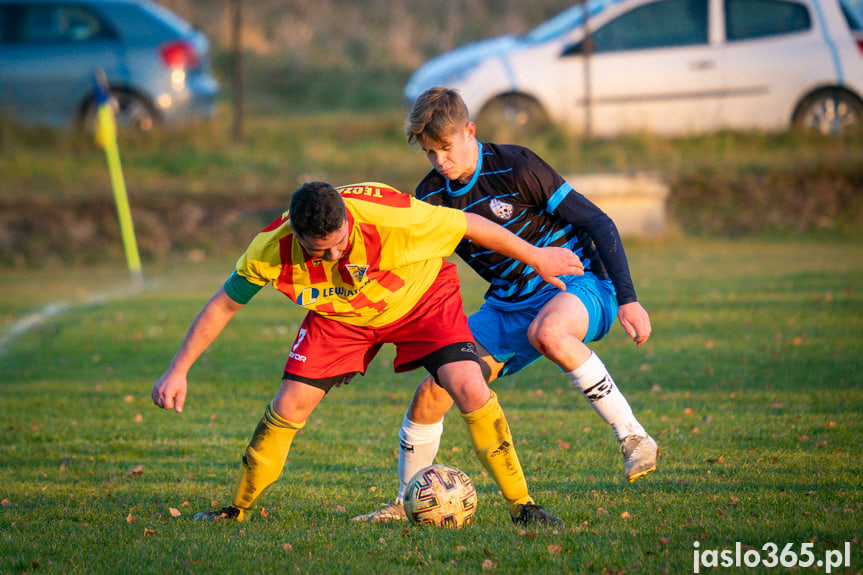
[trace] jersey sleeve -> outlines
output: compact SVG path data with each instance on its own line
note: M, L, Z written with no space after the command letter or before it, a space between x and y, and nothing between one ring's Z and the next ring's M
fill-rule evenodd
M452 254L467 231L467 219L465 213L459 210L441 206L436 206L411 197L410 251L414 253L413 258L421 260L437 257L445 257Z
M459 210L429 204L384 184L367 182L338 188L345 200L349 210L356 219L356 225L363 234L377 238L369 243L380 253L377 265L384 270L391 270L451 255L465 234L467 227L466 215Z
M467 216L459 210L441 206L435 206L407 195L410 200L410 206L395 213L389 214L390 220L377 227L382 234L381 251L381 269L395 269L449 256L453 253L467 230Z
M264 286L253 283L246 278L242 276L235 270L229 277L224 284L224 288L226 293L231 299L237 303L246 305Z
M262 287L277 280L282 270L282 244L290 234L289 219L284 216L271 224L256 236L236 263L235 268L237 274L252 284Z
M525 148L526 160L515 164L519 172L515 180L520 186L519 192L530 198L536 205L575 227L585 230L593 242L599 257L615 288L619 305L638 301L623 246L616 226L609 216L587 198L575 190L552 168L535 154Z
M279 251L278 234L274 234L271 230L265 230L256 237L236 263L234 272L230 275L223 286L227 295L237 303L246 304L267 284L275 281L280 274L281 266Z

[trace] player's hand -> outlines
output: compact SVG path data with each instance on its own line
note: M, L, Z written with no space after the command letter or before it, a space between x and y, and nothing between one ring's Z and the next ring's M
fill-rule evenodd
M185 375L177 375L168 371L155 383L151 395L154 404L163 409L174 409L177 413L182 413L187 391L187 381Z
M540 257L532 266L543 279L547 282L562 290L566 291L566 285L557 277L564 275L583 275L584 271L583 264L577 255L569 249L557 247L547 247L539 249Z
M639 346L646 342L650 336L652 330L648 314L639 302L632 302L621 306L618 308L618 318L622 326L626 332L635 342Z
M351 381L357 374L359 372L355 372L346 374L333 385L336 387L340 387L343 385L348 385Z

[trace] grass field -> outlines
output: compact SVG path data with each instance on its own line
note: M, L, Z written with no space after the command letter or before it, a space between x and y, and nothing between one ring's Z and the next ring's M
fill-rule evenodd
M652 316L654 335L646 346L636 349L618 326L595 347L662 450L658 471L631 485L625 481L613 435L552 365L544 361L495 385L512 427L531 489L538 502L568 522L559 532L513 527L491 480L482 473L457 414L450 413L438 460L464 469L476 482L480 499L476 525L457 532L398 525L357 525L348 519L394 497L396 433L420 373L393 375L386 348L366 376L326 398L295 442L283 478L266 493L248 523L193 524L192 513L228 502L242 450L274 390L302 314L268 289L238 315L193 371L184 414L162 412L150 404L149 390L169 361L194 315L231 269L232 261L168 262L144 270L149 282L144 291L123 295L127 276L122 268L7 270L0 276L0 336L7 339L0 353L0 426L0 573L689 573L699 552L705 572L721 550L759 552L769 566L771 542L787 565L811 548L813 563L850 550L850 564L831 571L857 573L863 569L863 500L861 452L863 420L863 245L858 242L681 239L629 245L628 251L641 300ZM777 566L719 568L710 572L825 573L827 566L793 569ZM474 310L484 289L475 275L464 273L466 307ZM57 301L68 306L8 338L9 333ZM102 293L112 296L101 303L91 296Z

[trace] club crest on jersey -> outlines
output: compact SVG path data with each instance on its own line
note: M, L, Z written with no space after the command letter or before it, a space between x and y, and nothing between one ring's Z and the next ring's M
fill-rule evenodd
M495 198L490 201L489 206L491 210L499 219L508 220L512 218L514 209L512 205L496 198Z
M303 306L311 305L318 299L319 295L319 291L317 288L309 287L303 290L300 294L296 301L298 305Z
M369 266L367 265L349 264L345 266L357 285L363 283Z

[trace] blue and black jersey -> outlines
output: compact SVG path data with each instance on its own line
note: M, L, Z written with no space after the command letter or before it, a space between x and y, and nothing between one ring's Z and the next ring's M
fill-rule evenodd
M569 248L579 256L586 269L601 279L610 279L614 285L619 305L637 301L626 258L617 228L609 217L593 203L572 188L555 170L529 149L520 146L479 143L479 161L471 181L464 185L448 180L433 169L416 187L416 197L421 200L478 214L505 227L526 241L540 247L552 246ZM541 289L554 288L542 280L532 268L523 263L486 249L467 240L462 240L455 252L482 277L491 283L485 296L513 304L527 300Z

